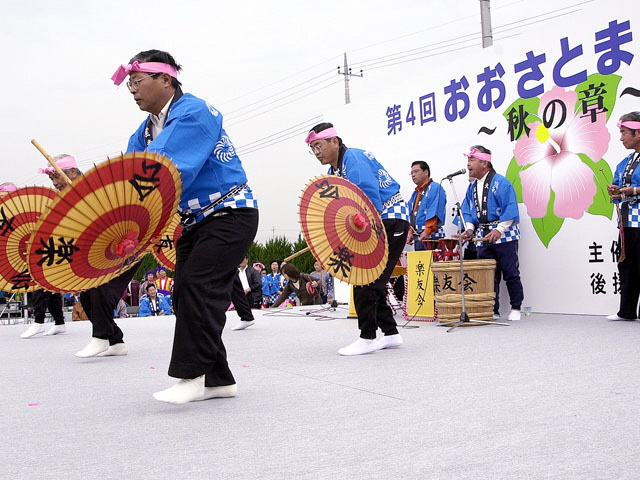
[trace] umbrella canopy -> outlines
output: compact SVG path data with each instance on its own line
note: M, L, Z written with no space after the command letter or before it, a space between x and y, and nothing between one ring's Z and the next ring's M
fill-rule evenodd
M28 241L40 216L46 211L47 205L58 195L55 191L49 188L37 186L28 186L12 192L0 199L0 290L16 293L29 292L42 288L34 282L29 271L26 257Z
M304 189L300 198L299 213L303 234L314 256L331 275L353 285L364 285L374 282L382 273L386 265L388 257L388 246L384 227L381 219L373 204L355 184L341 177L330 175L324 175L312 179Z
M77 291L96 287L114 278L132 266L141 255L147 252L156 239L160 237L175 214L181 193L181 183L179 173L174 163L162 155L145 152L124 155L110 159L96 166L65 190L52 202L50 210L38 220L28 248L27 258L33 279L45 288L54 291Z
M181 216L176 213L163 234L155 243L152 250L153 255L160 264L170 270L175 270L176 264L176 245L178 240L182 234L183 228L180 224Z

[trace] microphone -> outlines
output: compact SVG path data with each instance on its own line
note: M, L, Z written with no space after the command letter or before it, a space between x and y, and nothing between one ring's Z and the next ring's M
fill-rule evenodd
M468 171L464 168L461 169L451 174L450 174L443 178L443 179L447 179L449 180L454 177L463 174L464 174Z

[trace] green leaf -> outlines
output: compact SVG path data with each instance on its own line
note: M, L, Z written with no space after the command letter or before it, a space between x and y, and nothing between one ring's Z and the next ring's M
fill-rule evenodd
M511 160L507 169L505 176L512 184L514 188L516 195L518 203L523 203L522 186L520 175L521 170L522 172L533 165L527 165L523 167L517 164L516 159L514 155Z
M601 215L606 217L612 219L614 207L610 200L607 190L607 185L612 184L613 175L608 163L603 159L597 162L592 161L589 157L583 154L579 154L579 158L593 171L596 190L592 204L586 212L593 215Z
M513 141L517 140L527 133L522 123L527 124L539 121L538 111L540 100L537 96L529 99L518 99L505 109L503 115L507 121L508 127L518 129L513 132ZM521 110L524 118L521 119Z
M550 192L550 197L547 209L547 212L545 216L540 218L531 218L532 224L539 238L547 249L551 240L559 231L565 220L556 216L553 212L553 207L555 199L555 194L552 189Z
M617 92L621 77L617 75L604 75L597 73L588 76L586 81L576 86L575 90L578 95L578 100L576 103L576 112L581 109L582 101L587 97L593 98L596 92L593 88L598 88L597 96L602 98L601 106L605 109L607 122L614 109L617 97Z

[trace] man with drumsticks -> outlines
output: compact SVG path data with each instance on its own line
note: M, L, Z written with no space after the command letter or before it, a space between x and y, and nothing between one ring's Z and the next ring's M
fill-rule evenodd
M369 198L379 212L387 235L389 252L387 263L380 277L372 284L354 287L354 301L360 332L359 339L338 351L338 354L347 356L364 354L383 349L399 347L404 343L397 329L393 313L386 300L386 286L403 250L410 225L408 208L399 191L399 185L370 152L355 148L347 148L331 123L321 123L312 128L305 140L312 154L324 165L330 166L328 173L346 178L358 186ZM379 327L384 335L376 340L376 332Z
M446 192L439 183L433 181L430 175L430 166L424 161L414 161L411 166L410 176L416 187L409 201L409 208L411 208L411 215L410 219L411 230L406 243L413 243L415 252L425 250L424 242L428 240L436 240L445 237L444 229L446 206Z
M622 115L617 125L620 130L620 139L624 147L633 151L619 163L615 171L612 184L608 186L608 192L611 198L619 207L619 211L621 255L618 265L620 281L620 305L618 313L606 317L610 320L634 320L639 317L638 303L640 295L640 112L636 111Z
M477 245L477 259L496 259L494 283L495 299L493 320L499 319L499 286L503 276L506 283L511 305L508 320L521 320L520 310L524 298L523 289L520 277L518 256L519 222L519 214L516 196L513 186L506 178L494 171L491 161L491 151L480 145L471 147L471 152L463 154L468 157L467 166L470 178L474 179L469 185L462 206L462 212L466 230L463 234L463 239L470 240L474 237L487 239L482 243Z

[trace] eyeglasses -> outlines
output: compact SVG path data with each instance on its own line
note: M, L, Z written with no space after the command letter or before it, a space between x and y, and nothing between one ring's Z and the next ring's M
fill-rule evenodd
M140 83L149 78L155 78L160 74L158 73L154 73L146 76L140 79L135 80L131 81L131 80L127 81L126 84L127 88L131 91L137 91L139 88Z
M323 146L325 142L321 141L313 145L310 145L309 154L314 156L322 150L322 146Z

